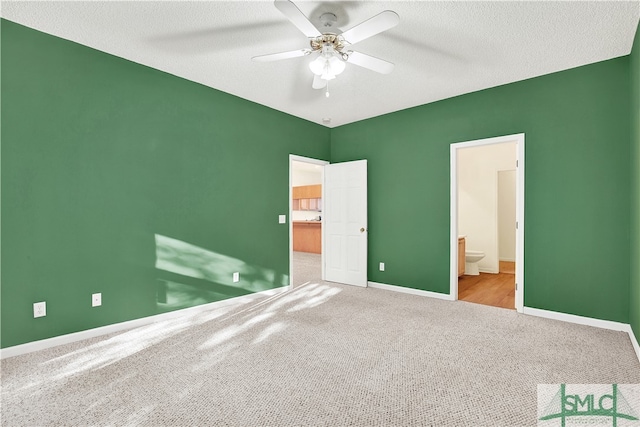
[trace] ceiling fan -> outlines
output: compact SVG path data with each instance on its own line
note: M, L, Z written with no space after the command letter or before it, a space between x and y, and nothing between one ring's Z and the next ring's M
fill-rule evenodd
M328 82L333 79L345 69L346 63L350 63L384 74L390 73L394 67L393 63L365 54L349 50L349 46L394 27L399 23L399 17L397 13L389 10L384 11L340 34L331 31L338 19L334 13L324 13L319 18L327 32L320 32L298 8L295 4L288 0L275 0L274 3L277 9L282 13L309 39L310 47L292 51L256 56L251 59L257 62L268 62L317 54L317 58L308 65L314 75L312 87L316 89L326 88L326 96L329 97Z

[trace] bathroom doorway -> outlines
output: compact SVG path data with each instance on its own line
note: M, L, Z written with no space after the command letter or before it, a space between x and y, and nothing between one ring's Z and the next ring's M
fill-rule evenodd
M451 144L451 272L450 293L452 298L523 311L524 232L524 134L506 136Z

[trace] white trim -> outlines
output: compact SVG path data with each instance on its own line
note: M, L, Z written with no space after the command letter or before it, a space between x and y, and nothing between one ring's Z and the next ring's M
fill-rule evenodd
M458 196L457 171L457 148L452 144L450 147L450 298L454 301L458 299L458 226L458 215L457 200ZM456 245L453 244L455 238Z
M287 291L289 287L286 286L277 288L205 304L165 313L127 321L104 326L27 343L0 349L0 359L12 357L71 343L146 325L179 317L189 314L193 314L236 304L246 304L262 298L272 296Z
M517 285L515 296L515 307L518 312L522 313L524 309L524 207L525 200L524 189L524 180L525 176L524 169L524 157L525 151L524 147L525 133L511 135L450 144L450 295L450 300L458 300L458 227L457 220L458 216L457 195L457 149L494 144L516 142L516 160L518 164L516 171L516 219L518 226L516 233L516 266L515 277Z
M524 253L525 237L524 233L525 227L525 138L524 134L518 134L519 138L516 149L517 150L516 159L517 164L516 173L516 220L518 223L518 227L516 231L516 255L515 276L517 289L515 293L515 303L517 312L523 312L524 308L524 290L525 282L524 278L525 258Z
M372 288L376 288L386 290L414 295L422 296L439 299L451 301L454 299L450 296L452 295L422 290L411 288L374 282L369 281L368 286Z
M289 273L289 285L292 290L293 288L293 222L292 218L293 212L293 200L292 196L293 178L292 176L293 172L293 161L308 163L323 166L323 167L331 162L292 154L289 154L289 222ZM322 278L324 281L325 275L325 251L321 251ZM322 227L321 247L325 249L324 234L324 227ZM325 201L324 192L324 185L322 187L322 200ZM322 182L324 183L324 167L322 170Z
M627 332L639 362L640 362L640 345L634 334L630 324L591 318L582 316L575 315L552 311L528 307L524 307L523 313L526 315L530 315L545 318L577 324L617 331Z
M640 363L640 344L636 338L631 326L632 325L627 325L627 331L628 333L637 357Z
M524 314L572 323L590 326L617 331L621 331L628 332L628 324L618 322L610 321L575 315L552 311L528 307L524 307Z

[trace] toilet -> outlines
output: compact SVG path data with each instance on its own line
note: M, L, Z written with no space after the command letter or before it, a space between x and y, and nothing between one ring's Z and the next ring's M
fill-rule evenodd
M465 270L464 275L479 275L479 269L478 262L485 257L485 253L481 251L477 251L467 250L465 253Z

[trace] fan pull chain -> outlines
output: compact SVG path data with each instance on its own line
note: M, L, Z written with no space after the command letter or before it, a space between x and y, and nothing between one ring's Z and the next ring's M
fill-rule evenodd
M326 90L325 95L328 99L330 95L329 90L329 80L327 80L326 86Z

